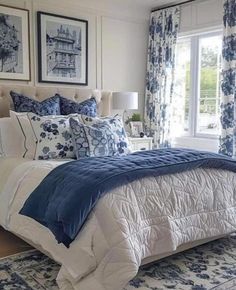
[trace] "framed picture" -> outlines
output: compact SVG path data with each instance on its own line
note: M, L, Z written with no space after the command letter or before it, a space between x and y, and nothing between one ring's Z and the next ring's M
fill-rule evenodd
M29 29L29 10L18 8L8 6L0 5L0 79L13 80L21 80L30 81L30 52Z
M88 65L88 21L74 18L51 14L42 12L37 12L38 20L38 52L39 74L39 82L45 82L66 84L87 85Z
M131 134L134 137L140 137L140 133L143 132L143 123L139 121L135 121L137 122L130 122Z

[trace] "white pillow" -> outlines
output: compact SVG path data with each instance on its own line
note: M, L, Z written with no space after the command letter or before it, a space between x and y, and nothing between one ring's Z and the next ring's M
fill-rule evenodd
M25 153L24 141L24 137L22 134L21 130L17 130L13 123L12 119L10 118L0 118L0 156L7 157L23 157Z
M60 115L50 116L39 116L32 113L28 113L28 117L30 122L37 141L35 157L33 158L43 160L54 159L71 158L75 158L74 148L70 126L69 119L73 117L79 120L79 115L75 114L65 116Z
M36 150L36 141L37 141L27 114L27 112L25 113L18 113L14 111L10 111L10 116L12 120L17 131L21 132L23 136L24 140L25 148L25 153L23 157L30 159L34 159L35 154Z

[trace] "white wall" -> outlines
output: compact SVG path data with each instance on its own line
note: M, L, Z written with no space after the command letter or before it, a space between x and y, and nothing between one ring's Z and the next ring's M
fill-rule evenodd
M30 9L31 47L31 71L32 79L29 83L33 85L38 85L37 50L37 39L36 12L41 11L84 19L88 20L89 24L88 60L88 87L114 90L131 91L138 91L140 95L141 105L139 110L142 112L143 108L143 99L145 83L146 60L149 14L148 9L144 10L134 5L131 5L132 1L128 2L116 0L113 1L107 0L27 0L0 0L0 4ZM12 81L0 80L0 83L11 83ZM25 84L29 82L16 82L20 84Z
M196 1L190 4L183 5L181 11L181 16L180 33L185 33L190 31L206 29L210 27L221 26L223 19L223 0L208 0L204 1Z
M144 84L146 68L146 54L142 53L146 51L148 32L146 28L142 23L126 22L108 17L103 17L102 22L102 29L103 33L102 42L102 60L104 60L102 68L102 79L103 81L102 86L107 89L111 89L124 91L128 89L132 91L139 91L139 101L140 107L143 107L144 97Z

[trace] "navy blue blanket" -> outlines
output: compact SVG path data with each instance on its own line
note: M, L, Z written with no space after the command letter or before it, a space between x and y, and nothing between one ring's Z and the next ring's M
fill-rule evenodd
M89 214L101 197L110 190L138 179L149 176L157 176L182 172L200 167L222 169L228 170L236 172L236 162L227 157L217 154L192 150L176 149L159 149L161 150L144 151L121 157L86 158L64 164L51 171L48 175L34 191L27 200L19 213L25 215L34 219L50 229L55 236L58 242L63 244L68 247L73 240L75 239Z

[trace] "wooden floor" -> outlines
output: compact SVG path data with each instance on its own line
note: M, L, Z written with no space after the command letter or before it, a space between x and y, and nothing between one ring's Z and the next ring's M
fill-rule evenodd
M29 250L33 248L17 237L10 233L6 231L2 228L0 226L0 258L1 258L18 253L28 250Z

